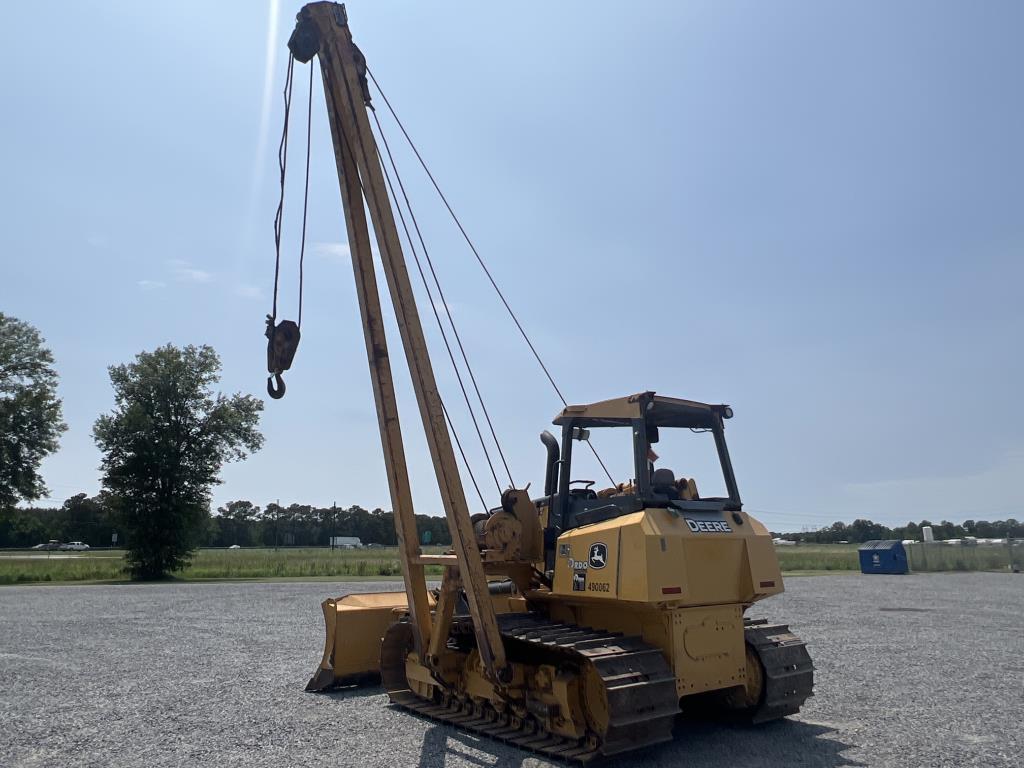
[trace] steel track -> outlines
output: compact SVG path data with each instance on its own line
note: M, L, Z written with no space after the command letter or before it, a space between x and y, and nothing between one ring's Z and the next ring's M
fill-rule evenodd
M544 663L577 668L581 675L588 666L603 683L609 714L602 733L591 730L578 740L546 732L539 719L504 716L488 705L472 704L453 696L443 696L439 701L422 699L409 689L404 670L407 631L391 629L382 648L382 679L393 703L412 712L564 761L583 762L672 740L672 725L679 710L674 675L659 649L636 637L552 621L538 614L504 614L497 618L510 660L522 663ZM462 634L462 622L455 622L453 634Z
M745 642L753 647L761 662L765 677L764 691L759 704L750 714L750 722L761 723L797 713L807 698L813 695L813 664L806 648L806 644L790 631L788 625L768 624L766 620L745 620Z
M499 627L510 661L527 664L549 664L576 669L581 676L589 666L603 683L609 715L602 733L590 729L584 738L573 739L547 732L539 720L501 714L488 704L474 703L457 695L444 694L427 701L409 689L404 661L413 641L408 624L400 623L390 628L382 646L382 682L393 704L425 717L562 761L582 763L672 740L673 721L680 710L674 675L660 649L637 637L553 621L536 612L498 615ZM804 643L784 625L749 620L745 621L745 639L754 649L764 669L764 689L759 703L744 714L743 719L757 724L795 714L813 691L813 666ZM456 619L451 630L454 638L473 636L469 617Z

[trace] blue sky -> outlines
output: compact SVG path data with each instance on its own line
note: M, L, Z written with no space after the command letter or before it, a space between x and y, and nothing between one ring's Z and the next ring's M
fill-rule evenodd
M1011 2L508 4L350 2L351 27L361 48L567 396L581 403L644 390L734 405L728 436L744 501L775 531L865 517L883 521L1024 517L1024 429L1021 284L1024 277L1024 112L1020 84L1024 7ZM69 430L43 470L55 500L100 490L91 423L114 404L105 368L163 343L209 343L223 356L224 390L263 393L263 316L269 311L285 44L300 3L72 3L54 5L45 23L28 3L9 6L0 36L4 107L0 310L38 326L55 353ZM266 405L264 451L225 470L214 499L389 506L319 79L314 92L312 175L303 335L285 399ZM406 152L399 162L517 482L543 482L543 450L537 438L560 406ZM294 318L304 117L298 109L286 213L281 316ZM417 512L441 512L407 374L397 373ZM701 455L663 456L662 463L713 487L710 445ZM451 375L437 343L433 358L447 403L458 403ZM613 464L624 456L615 434L595 438ZM296 102L304 100L309 68L297 65Z

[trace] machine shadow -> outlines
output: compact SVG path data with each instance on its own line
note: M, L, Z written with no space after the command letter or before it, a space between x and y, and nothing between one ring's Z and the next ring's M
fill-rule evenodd
M842 753L858 745L841 741L836 730L825 726L791 719L785 719L756 726L727 724L679 719L673 731L674 742L647 750L648 762L655 765L718 765L723 754L729 754L731 763L748 766L767 766L798 765L810 768L854 768L865 764L846 757Z
M723 755L728 755L730 764L765 768L786 765L798 765L808 768L862 768L865 764L845 757L842 753L856 746L836 738L836 730L824 726L793 720L786 720L755 727L686 721L680 718L673 730L674 742L627 754L605 761L606 765L627 766L634 765L674 767L684 765L694 768L720 766ZM521 768L526 761L559 765L573 765L532 753L442 724L433 723L424 736L418 768L443 768L449 755L465 762L490 768Z
M337 700L348 700L365 698L378 696L382 696L386 694L384 688L379 685L354 685L350 686L340 687L325 691L317 692L316 696L323 696Z
M456 757L463 762L488 768L520 768L525 760L539 756L479 735L461 731L452 726L432 722L431 726L424 736L418 768L444 768L448 757Z

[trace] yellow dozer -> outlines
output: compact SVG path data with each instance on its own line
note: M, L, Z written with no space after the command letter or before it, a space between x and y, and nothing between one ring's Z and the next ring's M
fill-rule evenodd
M743 618L752 603L782 592L783 584L769 532L743 510L723 432L732 408L644 393L582 406L566 406L555 419L562 438L541 434L547 453L543 494L532 498L526 489L509 487L492 510L470 514L417 308L367 107L371 98L366 61L353 42L344 5L320 1L303 7L288 45L296 62L319 59L404 578L403 592L346 595L323 603L327 634L323 659L306 688L317 691L379 678L395 706L562 759L582 762L667 741L678 713L765 721L796 713L812 690L813 668L804 644L784 626ZM425 555L419 545L388 348L370 243L371 222L452 539L450 552ZM715 497L701 497L696 482L660 465L653 447L671 433L713 442L724 491ZM599 489L574 475L574 448L605 428L631 441L630 480ZM272 337L268 369L278 377L292 359L276 360ZM441 566L443 575L437 588L427 587L425 567Z
M353 594L323 602L328 636L323 659L307 689L316 690L381 678L393 702L412 711L558 757L583 761L671 739L672 722L679 713L761 722L796 713L812 691L813 667L804 644L786 626L743 619L751 604L784 590L770 535L762 524L743 512L722 428L731 408L647 394L564 409L553 422L562 428L561 444L547 431L541 436L548 449L545 495L531 501L520 492L506 492L502 506L476 522L477 544L487 577L488 595L506 658L505 676L490 680L474 637L473 618L456 577L449 574L440 589L427 593L432 619L440 622L436 605L444 594L455 608L442 643L418 652L405 593ZM670 469L652 469L653 443L669 429L708 431L713 436L727 489L725 497L701 498L693 479L676 478ZM601 427L627 427L633 438L636 480L599 491L572 479L573 446Z

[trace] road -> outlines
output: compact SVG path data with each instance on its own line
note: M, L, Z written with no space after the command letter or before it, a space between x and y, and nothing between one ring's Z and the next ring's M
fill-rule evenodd
M316 765L531 768L552 765L543 759L390 709L380 688L315 695L301 691L323 649L320 599L349 590L395 589L395 584L259 583L22 587L0 587L0 766L296 766ZM752 609L752 614L789 622L808 642L817 667L816 694L797 718L756 728L678 724L675 742L609 763L616 766L804 766L810 768L846 766L1021 766L1024 753L1024 575L967 573L897 577L849 575L788 579L786 593Z
M123 558L123 554L92 554L61 552L41 552L37 553L23 552L2 552L0 555L0 560L38 560L61 559L79 559L84 558L109 559L118 559Z

